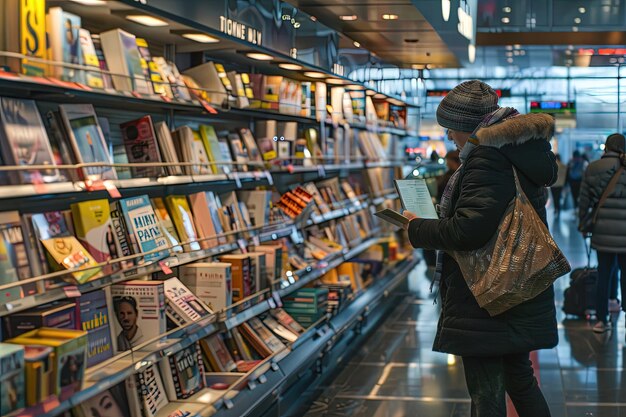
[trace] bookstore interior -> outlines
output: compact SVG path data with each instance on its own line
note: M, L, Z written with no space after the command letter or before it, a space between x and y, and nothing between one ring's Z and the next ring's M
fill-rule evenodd
M413 138L420 108L402 99L346 77L356 64L338 55L342 43L352 41L289 4L276 1L50 0L5 0L0 37L0 265L0 416L148 417L297 415L301 391L317 384L365 340L393 304L409 272L421 261L399 229L373 215L382 209L400 210L401 202L393 180L415 175L415 160L404 157L406 139Z

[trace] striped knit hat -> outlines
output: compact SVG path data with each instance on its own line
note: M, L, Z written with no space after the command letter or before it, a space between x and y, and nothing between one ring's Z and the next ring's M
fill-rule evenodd
M461 83L448 93L440 103L436 113L438 124L445 128L463 132L473 132L481 122L485 116L499 108L498 101L498 97L494 90L487 84L478 80L472 80Z

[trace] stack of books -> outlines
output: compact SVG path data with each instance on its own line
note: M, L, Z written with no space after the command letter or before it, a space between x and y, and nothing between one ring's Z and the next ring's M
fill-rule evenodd
M328 288L320 287L318 288L303 288L287 296L283 299L284 309L290 315L300 324L305 327L309 327L320 319L326 314L328 307Z

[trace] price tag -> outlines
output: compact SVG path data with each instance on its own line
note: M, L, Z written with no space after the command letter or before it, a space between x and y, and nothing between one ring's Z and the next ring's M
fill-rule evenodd
M43 177L40 171L34 171L31 175L31 180L34 186L35 192L38 194L47 194L48 190L48 188L44 182Z
M159 263L161 269L164 274L168 275L173 273L172 269L169 266L169 262L164 260L159 261Z
M243 253L247 253L248 252L247 248L247 244L246 240L241 238L237 240L237 243L240 249Z
M213 107L205 100L200 100L200 102L204 109L208 111L211 114L218 114L217 110Z
M294 164L291 164L287 165L287 171L291 174L293 173L295 169L293 165Z
M104 185L109 194L112 198L120 198L122 197L118 189L114 183L110 180L106 180L108 181L104 181Z
M72 298L78 297L82 296L77 286L66 286L62 288L66 296Z

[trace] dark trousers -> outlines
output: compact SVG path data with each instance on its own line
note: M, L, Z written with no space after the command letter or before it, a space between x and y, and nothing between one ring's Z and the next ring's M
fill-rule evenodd
M574 207L575 208L579 207L578 206L578 201L580 192L581 184L582 182L578 180L571 180L570 179L569 184L571 190Z
M471 398L471 417L506 417L506 405L505 392L508 393L514 405L519 417L551 417L550 411L546 401L537 383L529 357L529 353L525 353L496 357L462 357L467 387Z
M556 214L560 213L561 209L561 196L563 187L551 187L550 190L551 192L554 205L554 210Z
M616 259L620 271L621 279L621 292L623 301L626 291L626 253L613 253L597 251L598 265L597 301L596 310L598 319L606 323L608 319L608 301L610 296L612 296L611 291L612 283L617 281L615 270Z

